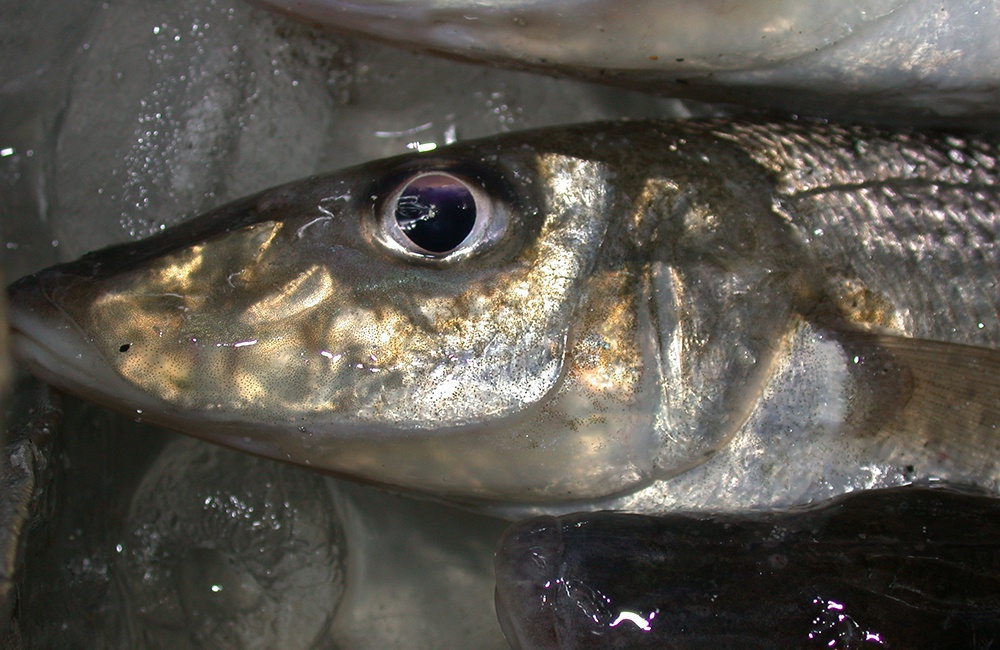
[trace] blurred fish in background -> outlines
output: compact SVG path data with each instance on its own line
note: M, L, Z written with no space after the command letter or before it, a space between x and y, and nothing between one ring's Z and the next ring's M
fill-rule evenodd
M471 2L448 0L258 0L296 16L419 51L433 52L468 60L611 84L667 95L842 119L994 128L1000 97L1000 48L994 36L1000 24L1000 9L990 0L854 0L832 3L810 0L741 1L641 0L625 4L608 0L490 0Z

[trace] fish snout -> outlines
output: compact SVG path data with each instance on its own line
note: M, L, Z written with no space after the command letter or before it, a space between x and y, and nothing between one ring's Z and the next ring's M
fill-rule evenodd
M14 357L47 382L60 387L75 383L91 384L94 380L90 377L91 373L100 373L99 355L94 354L93 347L79 328L52 298L53 294L62 294L73 277L64 273L57 267L16 280L7 289L12 352Z

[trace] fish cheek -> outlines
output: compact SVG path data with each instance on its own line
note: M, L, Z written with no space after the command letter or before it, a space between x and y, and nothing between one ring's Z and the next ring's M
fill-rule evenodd
M583 299L570 329L561 381L532 419L526 419L506 433L510 450L527 451L546 459L542 465L560 469L561 476L544 490L546 497L588 498L632 489L650 480L655 449L654 420L659 404L658 377L647 370L655 344L647 313L640 308L638 280L628 269L601 268L587 279Z
M119 300L102 302L102 332L106 333L106 352L120 376L161 399L172 402L186 394L196 370L194 355L180 353L180 347L191 342L182 342L177 337L183 326L183 317L175 310L172 314L168 305L149 306L141 304L148 301L129 301L119 296ZM116 349L114 344L118 341L124 341Z
M194 389L197 384L204 385L206 375L218 380L221 372L211 367L218 354L215 349L251 341L254 334L244 321L230 317L244 297L232 281L233 276L250 265L264 243L270 239L277 225L270 223L255 225L168 253L143 265L106 276L72 279L52 299L75 323L123 379L154 397L179 406L188 407L200 406L205 397Z
M587 280L588 299L576 311L577 320L568 327L551 323L545 326L527 319L519 338L549 342L509 351L481 369L491 377L491 390L506 391L512 401L520 396L519 407L483 421L420 435L381 436L376 447L371 437L342 439L325 447L330 456L311 459L313 463L342 468L344 472L439 495L495 501L549 502L599 497L633 488L650 480L654 438L652 423L658 399L654 378L642 372L643 358L652 344L647 326L636 312L635 278L625 271L600 273ZM552 377L540 399L519 377L518 369L530 363L540 364L534 378ZM500 332L516 320L512 312L485 327ZM471 377L463 385L468 391L473 381Z
M189 340L181 340L185 324L185 300L180 296L151 295L130 289L110 290L99 285L91 289L97 294L87 309L73 318L120 376L131 384L160 399L173 402L188 394L191 379L197 371L194 355L180 353L183 347L191 344Z

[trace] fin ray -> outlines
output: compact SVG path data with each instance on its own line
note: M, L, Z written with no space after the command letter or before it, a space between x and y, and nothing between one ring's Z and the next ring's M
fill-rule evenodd
M855 382L852 424L859 429L876 430L884 443L896 447L922 448L935 454L946 465L956 464L964 470L994 470L1000 457L1000 350L882 333L856 331L839 334L852 366L851 371Z

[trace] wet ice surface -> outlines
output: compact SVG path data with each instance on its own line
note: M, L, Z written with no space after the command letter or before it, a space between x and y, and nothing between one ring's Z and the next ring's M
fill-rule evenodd
M508 130L621 116L688 116L688 104L609 89L448 62L330 36L233 0L20 2L1 0L0 43L0 258L8 280L114 242L141 238L211 207L278 183L380 157ZM505 647L493 610L492 550L504 523L433 504L417 502L189 442L166 445L167 435L69 399L57 460L62 469L47 496L49 523L33 532L25 585L20 596L21 625L29 644L40 647L314 647L376 648Z
M343 597L348 551L338 510L320 475L302 475L291 468L186 439L171 442L147 471L131 499L113 564L112 584L118 589L129 619L137 621L131 644L149 647L176 648L190 646L257 648L309 648L324 636Z
M48 13L18 6L15 37L0 42L3 115L0 129L0 181L5 185L0 240L5 247L4 264L12 278L55 261L71 259L108 243L142 237L206 209L254 191L314 173L408 151L417 144L444 143L513 129L620 116L687 115L686 104L637 94L414 56L402 51L333 37L233 0L103 4L86 0L73 4L72 19L49 22ZM38 31L32 42L23 43L21 30ZM46 8L58 14L59 0L48 0ZM38 51L39 59L23 56L23 51Z
M26 572L20 591L20 630L29 647L180 648L506 648L494 613L492 551L507 522L469 514L441 505L410 500L170 434L140 423L129 422L91 405L69 399L53 457L61 462L41 512L56 514L30 533Z

